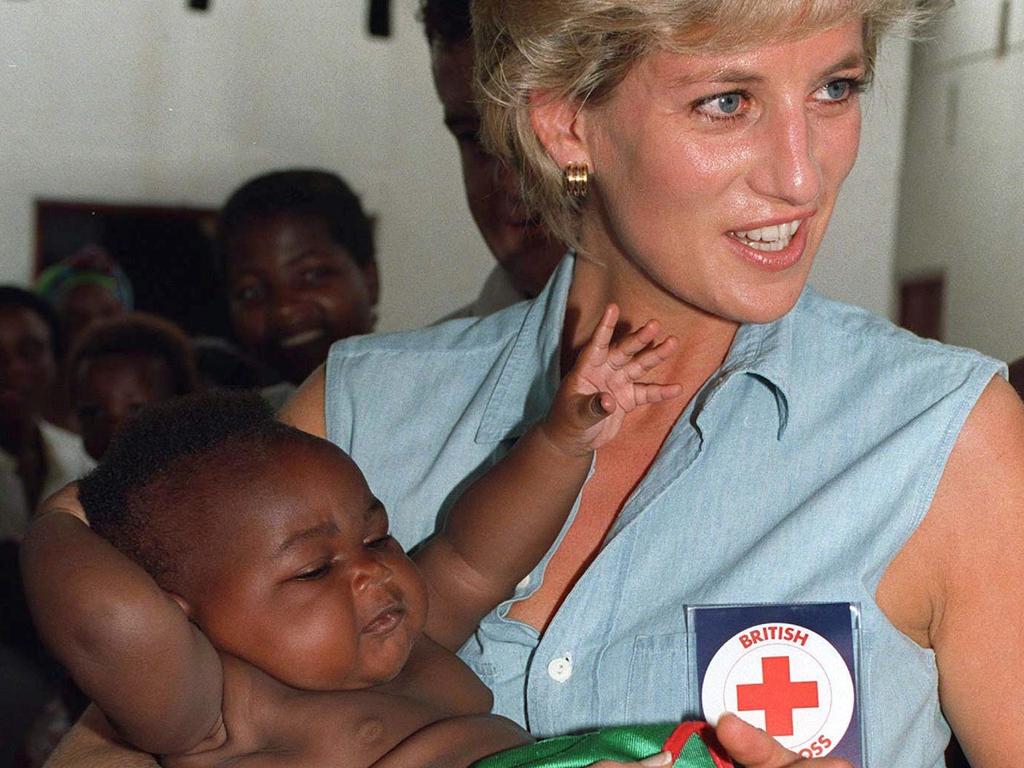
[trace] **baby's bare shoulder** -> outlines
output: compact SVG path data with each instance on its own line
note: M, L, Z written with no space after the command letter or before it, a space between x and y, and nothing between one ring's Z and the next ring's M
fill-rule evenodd
M168 768L217 768L228 765L249 768L284 768L314 765L342 768L367 768L399 747L409 737L453 715L443 706L438 707L433 697L420 696L418 681L407 680L404 674L386 686L369 690L320 692L295 689L276 680L244 661L222 654L224 677L223 721L226 738L192 754L166 757L160 762Z

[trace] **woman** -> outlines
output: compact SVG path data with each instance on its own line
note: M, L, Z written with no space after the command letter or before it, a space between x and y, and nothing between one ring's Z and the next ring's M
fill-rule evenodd
M543 412L561 373L608 300L621 306L624 330L656 316L681 345L663 381L683 384L681 406L625 421L619 440L599 454L571 524L548 560L483 624L462 655L495 692L495 709L544 735L621 722L663 721L691 711L685 604L823 601L858 602L863 615L862 712L868 763L877 766L941 766L950 721L975 767L1000 765L1024 746L1024 667L1017 638L1024 629L1020 514L1024 501L1024 411L993 360L917 339L866 313L828 301L804 284L859 139L858 89L870 76L879 33L919 3L884 0L717 0L476 0L474 9L485 140L521 171L530 200L556 235L578 246L537 299L475 323L463 320L424 331L343 342L286 409L284 417L350 451L393 516L395 533L408 547L431 531L438 510ZM799 764L762 734L725 717L718 735L736 759L748 765Z

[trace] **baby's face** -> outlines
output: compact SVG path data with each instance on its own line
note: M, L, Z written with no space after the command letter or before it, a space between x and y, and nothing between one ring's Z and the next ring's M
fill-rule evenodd
M275 449L258 477L238 477L211 500L228 506L222 509L223 522L216 527L218 559L193 606L193 617L217 648L243 659L286 684L306 690L339 690L367 688L390 681L400 672L425 624L427 601L425 583L418 569L388 532L388 515L371 493L357 465L333 445L312 439L289 441Z

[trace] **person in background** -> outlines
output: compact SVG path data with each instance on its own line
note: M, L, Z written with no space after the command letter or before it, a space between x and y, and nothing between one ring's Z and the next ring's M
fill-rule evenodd
M313 168L274 171L249 180L232 194L223 207L218 226L217 245L234 335L243 350L293 385L298 384L323 362L331 344L339 339L371 332L375 326L379 287L372 223L364 211L359 198L337 174Z
M516 176L506 165L483 149L479 139L480 122L472 87L474 53L471 32L469 0L421 0L420 13L429 46L434 85L444 110L445 126L457 141L467 202L473 218L486 244L497 263L486 280L478 297L471 303L448 315L445 319L486 315L539 293L566 251L565 245L551 235L539 217L529 214L523 202Z
M124 272L108 252L99 245L89 244L73 254L48 267L38 276L34 288L57 312L66 351L73 348L79 336L96 322L118 316L133 309L133 292L131 284ZM71 431L77 431L78 427L70 408L66 380L65 359L58 359L57 380L45 409L47 420Z
M101 460L112 440L126 420L148 405L198 391L198 378L189 340L176 325L159 317L143 313L131 313L122 317L95 324L81 337L69 356L68 379L72 406L76 415L85 449L94 460Z
M9 477L16 476L21 492L20 496L4 497L0 504L5 532L17 539L24 530L28 514L41 499L92 469L94 462L87 456L79 436L45 421L44 410L57 378L58 362L63 348L60 323L50 305L34 293L13 285L0 286L0 469Z
M1024 399L1024 358L1021 358L1009 364L1009 381L1016 391L1020 398Z
M63 348L60 324L52 307L38 295L15 285L0 285L0 719L0 765L11 765L23 746L23 738L39 713L63 686L63 672L42 650L24 604L18 565L18 548L38 500L89 471L94 465L86 453L78 436L46 421L42 415L57 377L58 361Z
M96 322L118 316L133 308L133 292L131 284L124 272L105 249L95 244L90 244L72 255L45 269L36 280L35 291L49 302L57 313L68 350L73 348L79 336Z

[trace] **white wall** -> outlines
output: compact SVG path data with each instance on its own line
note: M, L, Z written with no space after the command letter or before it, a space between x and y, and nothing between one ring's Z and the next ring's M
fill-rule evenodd
M893 38L885 41L880 53L874 84L862 98L863 123L861 147L857 163L845 184L827 237L817 257L811 279L816 288L833 297L859 305L882 315L894 316L894 268L897 231L897 207L904 147L904 132L911 46L906 39Z
M243 178L283 165L317 165L336 169L361 191L369 208L380 216L379 246L383 288L381 329L412 327L429 321L473 297L490 264L463 202L454 143L445 133L430 81L426 46L410 0L395 2L395 36L388 42L366 37L364 0L214 0L208 14L187 13L181 0L0 0L0 281L27 281L34 242L32 201L39 196L120 202L217 206ZM897 181L901 158L908 47L899 42L885 49L876 90L866 98L865 140L860 162L849 181L812 280L825 292L886 314L890 307Z
M411 0L396 1L394 37L385 42L365 34L365 3L360 0L215 0L209 13L186 12L184 0L0 0L0 281L27 281L34 244L32 201L39 196L121 202L217 206L246 177L283 165L323 166L337 170L363 195L368 208L380 216L379 248L383 287L381 328L419 325L434 319L475 294L491 263L464 205L454 142L446 135L430 79L426 44Z
M935 42L918 50L914 59L897 270L899 274L909 276L943 270L946 277L945 317L946 341L975 348L1009 361L1024 354L1024 102L1019 95L1019 85L1024 77L1024 0L1012 0L1010 50L1003 59L995 55L1000 5L999 0L962 0L934 32Z

